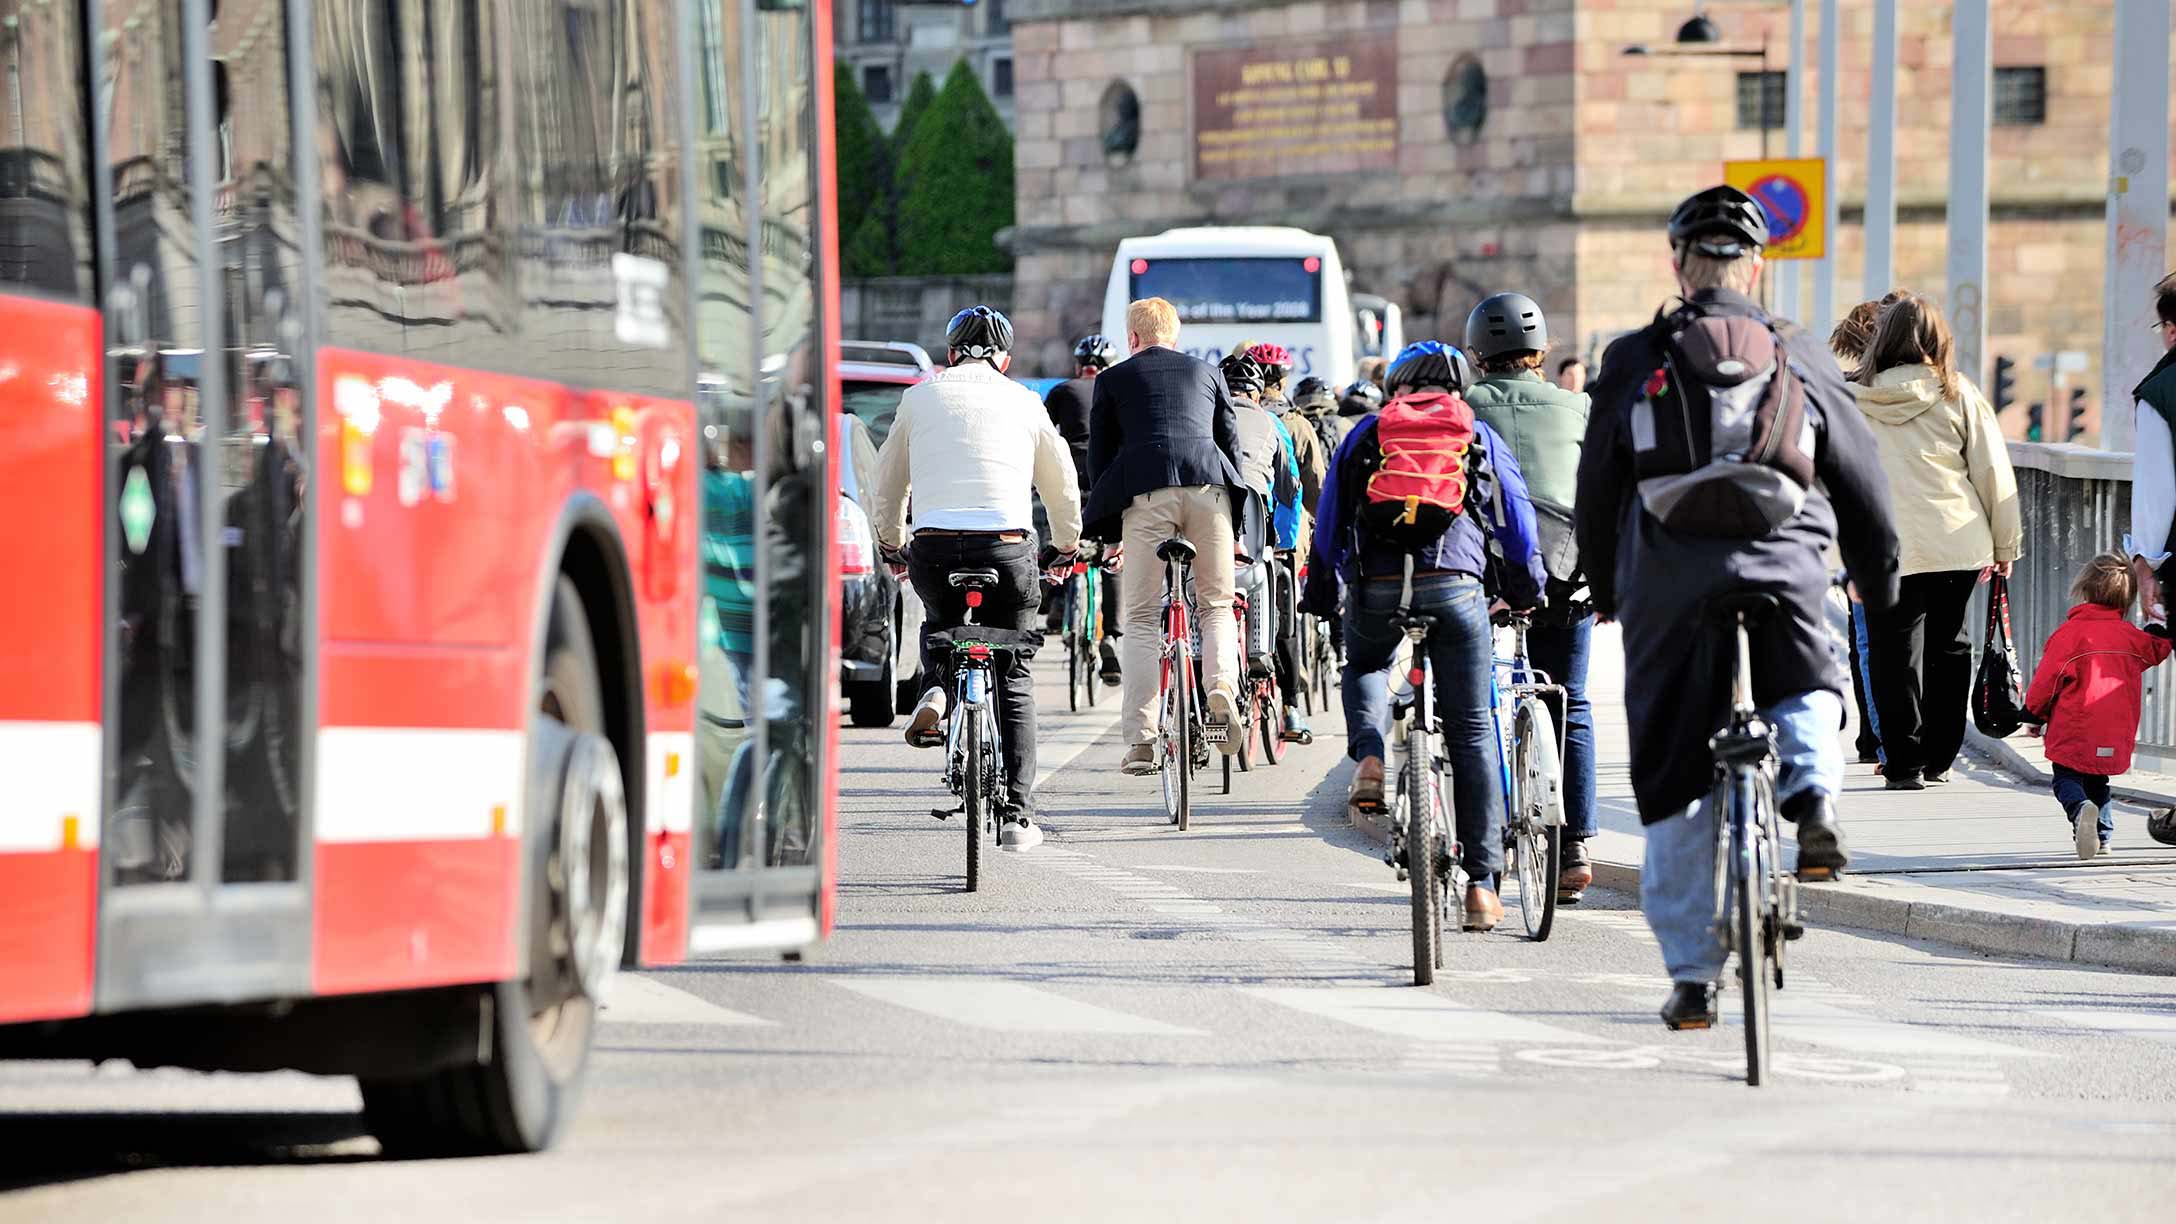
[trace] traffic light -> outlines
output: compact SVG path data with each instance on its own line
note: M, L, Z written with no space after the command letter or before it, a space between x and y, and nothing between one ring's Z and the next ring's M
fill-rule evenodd
M2015 387L2015 361L2005 356L1997 356L1995 360L1992 387L1992 405L1998 417L2008 409L2014 401Z
M2038 442L2043 441L2043 403L2035 401L2028 405L2028 424L2025 437L2027 441Z
M2086 432L2084 422L2086 411L2086 391L2083 387L2071 389L2068 406L2069 418L2066 441L2075 441Z

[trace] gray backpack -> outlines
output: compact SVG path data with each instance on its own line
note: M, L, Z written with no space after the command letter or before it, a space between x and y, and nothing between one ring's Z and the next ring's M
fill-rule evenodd
M1798 512L1813 482L1814 430L1806 409L1805 385L1773 327L1766 320L1741 316L1702 316L1688 307L1657 322L1663 333L1663 362L1646 383L1630 417L1639 498L1646 513L1673 530L1711 537L1754 539L1768 535Z

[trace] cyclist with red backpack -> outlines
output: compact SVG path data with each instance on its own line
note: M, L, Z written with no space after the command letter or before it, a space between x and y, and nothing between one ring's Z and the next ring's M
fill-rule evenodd
M1727 720L1736 643L1718 628L1727 598L1750 594L1772 596L1776 605L1750 633L1752 700L1776 737L1775 800L1784 819L1795 823L1800 878L1830 878L1848 863L1831 799L1841 783L1843 666L1827 631L1828 549L1836 544L1872 618L1897 599L1898 543L1877 448L1834 359L1820 340L1769 315L1753 300L1769 230L1762 206L1735 188L1715 186L1682 202L1668 229L1683 302L1609 347L1596 380L1577 476L1574 528L1597 618L1622 621L1632 780L1646 839L1641 901L1674 987L1660 1015L1671 1029L1711 1027L1716 1021L1716 988L1730 951L1717 929L1714 862L1720 813L1707 801L1714 779L1710 738Z
M1348 659L1342 676L1349 754L1357 763L1349 800L1364 812L1384 811L1385 738L1390 724L1389 671L1404 633L1395 622L1406 555L1415 561L1411 609L1437 618L1426 642L1451 775L1456 832L1469 885L1464 905L1468 930L1490 930L1504 914L1493 883L1503 864L1503 794L1489 693L1494 645L1488 609L1493 595L1519 611L1539 605L1545 577L1531 502L1512 450L1460 397L1476 376L1462 353L1437 341L1421 341L1400 352L1385 375L1394 396L1378 415L1361 420L1341 447L1325 479L1303 607L1316 616L1336 615L1340 585L1350 590L1343 627Z

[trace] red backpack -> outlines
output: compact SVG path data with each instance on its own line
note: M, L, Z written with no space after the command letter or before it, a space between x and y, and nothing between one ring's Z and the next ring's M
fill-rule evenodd
M1427 391L1392 399L1377 416L1377 440L1381 454L1380 464L1366 482L1360 521L1378 537L1409 550L1424 547L1442 535L1468 506L1468 462L1477 434L1474 414L1462 398L1449 392Z

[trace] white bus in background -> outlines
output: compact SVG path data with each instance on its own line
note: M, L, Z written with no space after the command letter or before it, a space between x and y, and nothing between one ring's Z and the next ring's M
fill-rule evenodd
M1202 227L1169 230L1155 236L1129 238L1120 242L1108 283L1101 331L1125 352L1127 304L1141 298L1162 297L1177 305L1182 325L1179 348L1214 363L1238 342L1276 342L1295 354L1293 380L1313 375L1340 387L1353 379L1365 322L1357 311L1335 243L1326 237L1287 227ZM1377 347L1395 340L1402 329L1395 307L1379 298L1370 340Z

